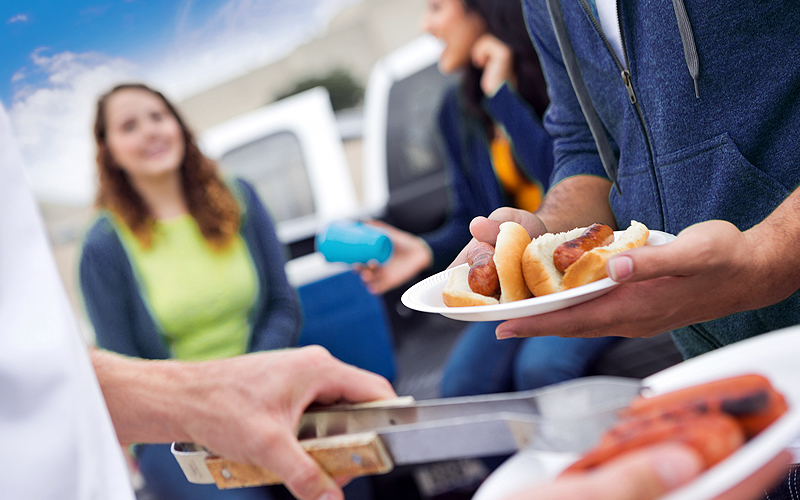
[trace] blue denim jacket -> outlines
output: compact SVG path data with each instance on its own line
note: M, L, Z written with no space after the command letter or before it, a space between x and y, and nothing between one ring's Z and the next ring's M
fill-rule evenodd
M622 192L613 189L609 197L618 225L625 228L633 218L653 229L676 233L697 222L714 219L728 220L744 231L766 218L800 183L800 11L794 1L718 1L684 0L699 59L698 98L689 72L672 2L660 0L619 0L620 24L626 60L620 61L604 41L590 8L580 0L560 0L566 25L584 81L619 161L618 182ZM539 54L550 90L551 102L544 125L554 138L555 160L553 184L574 175L606 175L562 61L545 0L523 0L526 21ZM675 331L673 335L684 356L690 357L757 334L800 323L800 293L783 302L757 311L741 313ZM620 74L624 68L629 70L635 105Z

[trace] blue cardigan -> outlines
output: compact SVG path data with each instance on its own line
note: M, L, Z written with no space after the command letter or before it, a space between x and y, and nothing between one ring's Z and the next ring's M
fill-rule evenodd
M446 221L434 231L421 235L433 251L434 260L432 268L438 270L448 266L459 252L470 241L469 224L475 216L488 216L493 210L512 204L496 176L491 157L489 139L483 125L473 116L466 112L458 87L453 87L446 94L438 114L438 126L442 141L449 179L450 204ZM553 164L552 141L532 107L506 83L493 96L484 98L483 105L493 122L502 127L508 135L517 164L530 181L539 183L545 192L548 186Z
M645 223L650 228L675 234L694 223L715 219L728 220L744 231L766 218L800 183L800 10L794 0L763 2L752 0L684 0L699 59L698 99L684 53L684 46L672 2L660 0L619 0L619 14L623 42L637 104L633 104L621 76L621 64L605 43L583 0L560 0L566 25L586 87L618 158L620 192L612 188L610 202L619 227L627 227L632 219ZM606 177L593 139L569 80L544 0L523 0L526 22L540 56L552 100L545 117L545 127L554 136L555 160L553 184L576 174ZM686 358L754 335L800 323L800 292L776 305L683 328L672 335Z
M93 325L99 347L130 356L151 359L166 359L172 357L157 321L153 317L143 297L129 260L119 237L107 214L101 214L89 230L85 238L79 264L79 279L86 310ZM295 345L301 322L301 318L297 295L288 282L284 269L284 249L277 239L272 221L253 188L243 180L236 179L231 187L242 207L240 233L244 240L258 275L258 299L251 313L250 352L288 347Z

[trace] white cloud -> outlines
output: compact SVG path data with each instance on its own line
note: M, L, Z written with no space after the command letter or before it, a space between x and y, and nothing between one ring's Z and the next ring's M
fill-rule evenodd
M28 166L28 175L36 195L44 201L74 205L85 205L91 202L95 187L94 147L91 133L95 103L98 96L115 84L137 78L138 69L133 63L121 59L109 58L97 53L78 54L66 52L49 56L37 50L32 56L35 66L47 75L48 85L39 87L27 86L18 91L9 109L9 113L20 148Z
M23 23L28 21L29 20L27 15L25 14L17 14L8 20L7 23L10 24L21 22Z
M321 31L334 15L345 7L357 3L362 0L295 0L289 2L254 0L228 0L209 16L198 20L194 18L193 1L187 0L178 15L172 46L168 48L162 60L155 62L151 75L152 81L163 88L169 88L174 94L182 97L189 96L258 68L280 58Z

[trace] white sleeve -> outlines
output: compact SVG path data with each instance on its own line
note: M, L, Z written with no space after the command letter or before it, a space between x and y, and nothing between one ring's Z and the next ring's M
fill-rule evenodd
M0 356L0 442L4 445L0 461L0 482L3 486L3 497L33 500L57 498L71 500L133 500L134 496L127 468L89 358L86 345L80 334L77 319L62 284L37 206L26 182L21 158L13 138L8 116L0 104L0 335L3 339Z

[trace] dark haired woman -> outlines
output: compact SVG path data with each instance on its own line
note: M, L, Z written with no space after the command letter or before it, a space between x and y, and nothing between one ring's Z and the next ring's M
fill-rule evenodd
M444 43L438 66L443 73L463 72L460 84L447 93L439 113L438 122L450 176L451 205L446 222L433 232L417 236L383 225L394 244L394 255L383 266L369 265L361 269L362 278L374 293L382 293L403 284L423 270L436 271L445 268L470 240L469 223L475 216L486 216L499 207L510 206L535 212L547 187L553 164L552 140L542 126L542 118L549 102L545 82L536 52L526 29L520 0L428 0L423 22L424 29ZM585 375L586 367L615 339L565 339L554 337L497 341L494 334L496 322L472 324L461 336L446 367L442 387L442 396L456 396L530 389Z
M227 357L255 351L293 346L300 327L300 312L296 294L284 273L284 250L276 237L272 221L251 186L240 179L224 182L213 163L200 152L193 136L171 103L161 93L139 84L127 84L116 87L98 100L94 133L99 173L98 217L86 235L80 259L80 283L85 305L100 347L138 358L196 360ZM144 445L137 449L138 464L149 489L160 499L270 499L268 489L219 490L213 485L188 484L166 445Z

